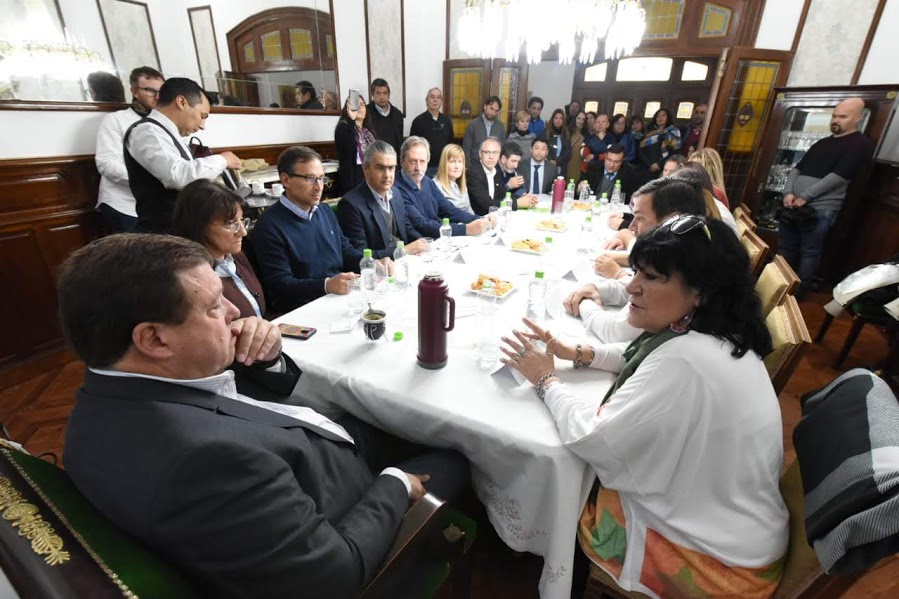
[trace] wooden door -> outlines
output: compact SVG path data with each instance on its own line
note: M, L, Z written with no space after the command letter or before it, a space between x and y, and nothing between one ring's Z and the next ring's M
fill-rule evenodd
M498 96L502 101L502 109L498 118L505 126L507 131L511 131L514 126L515 113L520 110L525 110L528 98L526 97L527 91L528 67L526 63L520 62L512 62L502 59L494 59L492 62L490 88L490 95Z
M220 88L223 94L233 96L242 106L259 107L260 103L258 84L254 79L245 74L236 72L224 71L224 79L220 81ZM289 106L288 104L282 104L283 108Z
M476 59L457 59L444 61L444 106L443 111L453 120L453 135L455 139L461 141L469 122L474 118L480 115L484 101L490 94L490 70L489 61Z
M791 52L738 47L723 50L712 89L707 120L700 146L714 148L721 156L724 167L725 186L728 197L739 201L749 180L754 155L760 148L765 125L774 103L774 87L785 85L793 56Z

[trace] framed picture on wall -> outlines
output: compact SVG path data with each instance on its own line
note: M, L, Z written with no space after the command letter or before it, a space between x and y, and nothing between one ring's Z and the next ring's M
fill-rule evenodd
M130 87L128 77L132 69L142 66L149 66L161 70L160 62L152 25L147 4L133 0L97 0L100 15L112 59L126 88Z

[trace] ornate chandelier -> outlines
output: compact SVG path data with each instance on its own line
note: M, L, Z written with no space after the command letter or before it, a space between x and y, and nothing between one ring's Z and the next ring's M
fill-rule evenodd
M554 19L550 22L535 21L535 15L544 15L548 5L545 0L466 0L466 5L458 24L458 43L464 53L482 58L503 58L516 62L524 52L530 65L539 63L544 52L553 44L559 44L559 62L569 65L577 55L581 63L593 62L603 40L606 60L630 55L642 40L645 27L645 13L639 0L557 0L552 3L553 15L566 15L565 19Z

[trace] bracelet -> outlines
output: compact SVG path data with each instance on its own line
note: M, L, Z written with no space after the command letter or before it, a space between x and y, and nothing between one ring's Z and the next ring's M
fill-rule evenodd
M585 362L582 359L582 355L583 347L580 343L576 347L576 355L575 359L573 363L574 368L579 368L588 366L594 362L596 354L595 350L592 346L588 345L587 348L591 351L591 356L589 361Z
M556 372L550 372L540 377L535 384L536 393L541 400L544 399L545 392L544 385L547 380L556 376Z

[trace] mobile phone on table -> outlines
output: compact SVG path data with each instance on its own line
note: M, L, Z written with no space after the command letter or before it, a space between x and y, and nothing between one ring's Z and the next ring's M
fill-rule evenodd
M349 89L349 106L351 110L358 111L360 108L360 94L358 89Z
M316 328L298 325L294 325L281 323L278 326L282 335L282 336L304 340L308 339L317 332Z

